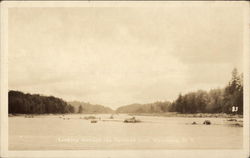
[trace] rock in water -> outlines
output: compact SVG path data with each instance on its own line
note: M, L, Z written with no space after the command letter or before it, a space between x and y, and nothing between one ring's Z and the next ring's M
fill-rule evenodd
M197 123L195 121L191 124L193 125L196 125Z
M210 120L206 120L202 123L206 125L211 125L211 121Z

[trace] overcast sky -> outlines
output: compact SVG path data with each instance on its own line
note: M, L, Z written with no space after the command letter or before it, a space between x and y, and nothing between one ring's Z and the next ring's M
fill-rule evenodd
M76 100L105 105L114 108L123 105L134 103L148 103L157 101L174 100L179 94L199 89L207 90L212 88L224 87L230 79L232 69L235 67L242 71L243 21L242 8L233 7L210 7L194 8L190 7L146 8L87 8L14 8L9 10L9 89L20 90L25 92L56 96L68 101Z

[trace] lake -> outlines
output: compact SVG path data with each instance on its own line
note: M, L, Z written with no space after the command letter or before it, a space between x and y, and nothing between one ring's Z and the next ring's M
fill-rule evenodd
M123 120L127 118L131 118L131 116L124 114L114 115L114 119L110 119L108 114L88 114L72 114L68 115L39 115L32 118L26 118L22 116L9 117L9 150L90 150L92 149L105 150L139 149L141 150L146 149L241 149L243 145L243 127L232 126L232 122L227 121L228 118L196 118L174 117L144 116L137 116L135 117L143 122L137 123L124 123ZM97 117L98 123L91 123L91 121L83 118L88 116L93 116ZM210 125L203 125L204 120L210 120L212 124ZM195 125L191 125L194 120L197 124Z

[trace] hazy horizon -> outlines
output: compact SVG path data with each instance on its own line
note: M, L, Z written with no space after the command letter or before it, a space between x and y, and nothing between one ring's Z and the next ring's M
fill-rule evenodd
M243 53L243 11L241 7L208 7L182 7L156 8L152 7L140 8L113 8L109 7L103 8L86 7L82 8L9 8L8 38L9 46L8 52L9 90L18 90L29 93L36 93L58 97L68 101L80 101L103 105L115 109L120 106L136 103L149 103L159 101L173 101L181 92L182 94L200 89L207 90L214 88L223 88L229 82L233 68L237 68L242 73Z

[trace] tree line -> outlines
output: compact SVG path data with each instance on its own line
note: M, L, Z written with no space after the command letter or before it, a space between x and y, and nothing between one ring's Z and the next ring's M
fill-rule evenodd
M24 92L10 90L8 94L9 104L9 113L24 114L39 114L58 113L73 113L74 111L74 107L69 104L61 99L53 96L43 96L36 94L32 95L23 93Z
M191 92L184 95L180 94L178 97L171 105L170 111L173 111L181 113L233 113L232 110L232 106L237 107L237 111L233 112L239 114L243 114L243 74L238 74L237 68L232 71L232 77L227 86L224 88L213 89L207 92L208 91L199 90L195 92Z
M111 108L96 104L92 104L84 102L76 101L70 101L72 102L67 102L74 107L75 111L75 113L112 113L114 112Z
M209 91L199 90L194 92L190 92L184 95L180 94L177 99L172 102L158 102L147 104L133 104L120 107L115 112L124 113L160 113L167 112L190 113L228 113L243 114L243 75L238 73L236 68L232 72L232 77L227 86L222 88L213 89ZM232 112L232 106L237 107L237 111Z
M116 112L121 113L161 113L169 111L171 103L171 102L166 101L164 102L158 102L160 101L152 103L146 104L133 104L120 107L116 110Z
M225 88L221 88L213 89L209 91L199 90L195 92L190 92L184 95L180 94L177 99L172 102L158 102L146 104L133 104L121 107L116 110L116 112L121 113L157 113L168 112L191 113L232 113L243 114L243 74L238 74L237 68L232 71L232 77L231 79ZM43 96L36 94L33 95L29 94L24 94L23 92L10 90L8 95L9 99L9 113L39 114L56 113L89 113L87 112L96 113L113 113L114 111L110 108L99 105L93 105L88 103L80 102L68 102L68 103L61 99L53 96ZM238 108L235 112L232 112L232 108L233 106Z

